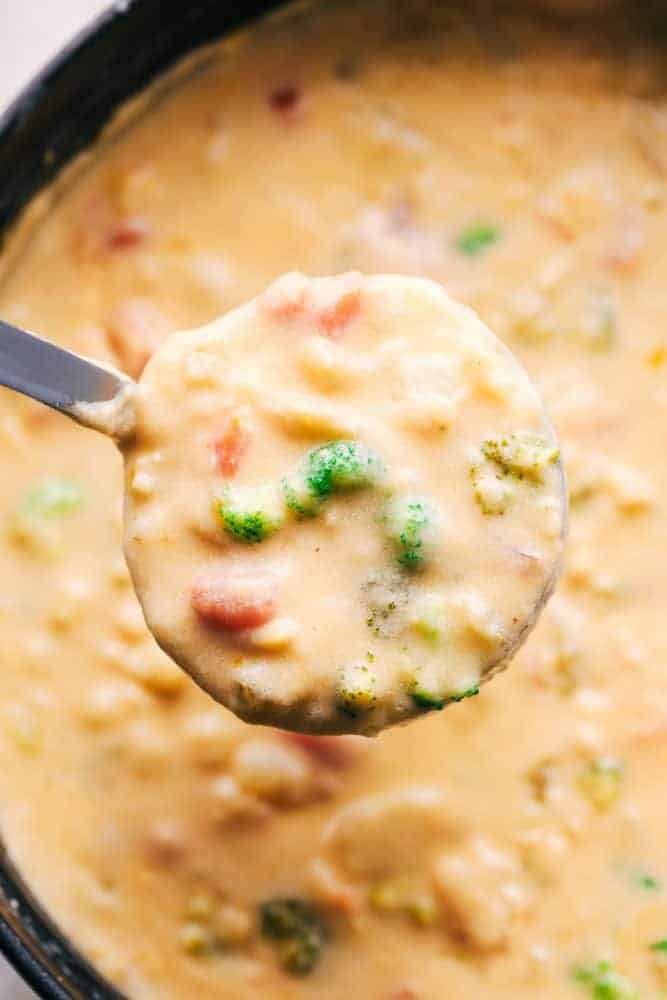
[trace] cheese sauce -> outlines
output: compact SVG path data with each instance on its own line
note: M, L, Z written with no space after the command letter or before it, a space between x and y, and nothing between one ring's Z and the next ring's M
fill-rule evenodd
M263 23L150 109L63 195L3 282L1 314L83 354L113 362L136 377L167 332L199 326L259 292L284 271L403 273L432 277L473 308L523 361L545 398L563 446L571 495L571 533L563 581L512 667L473 698L376 739L295 736L247 726L210 700L161 652L146 630L121 554L121 459L110 442L7 392L0 396L2 562L0 745L0 824L11 855L50 914L83 952L133 1000L365 999L369 1000L659 998L667 982L667 826L663 787L667 753L666 514L667 294L665 243L667 147L665 54L658 25L634 7L567 20L558 13L522 16L478 6L363 0Z

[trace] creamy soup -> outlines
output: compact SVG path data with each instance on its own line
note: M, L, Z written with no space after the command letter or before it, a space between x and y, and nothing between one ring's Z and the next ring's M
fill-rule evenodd
M348 275L310 280L296 273L279 280L258 298L201 330L172 335L149 362L135 395L135 428L126 451L126 553L150 629L160 645L216 698L247 720L312 732L375 732L391 724L479 693L479 683L506 662L526 634L556 581L564 530L564 490L557 443L537 393L525 372L471 311L452 301L436 283L413 277Z
M115 363L136 377L167 332L205 325L291 270L323 275L352 270L429 276L476 310L524 364L543 394L563 447L572 505L566 567L558 589L512 666L472 698L375 738L296 736L245 725L199 690L150 639L122 559L121 460L112 443L8 392L1 395L3 573L0 822L11 855L46 908L81 950L133 1000L343 1000L478 1000L657 1000L667 987L667 821L664 786L667 755L666 515L667 312L667 62L657 25L644 23L643 5L579 21L491 12L486 5L361 0L257 28L160 100L63 194L3 281L0 313L82 353Z

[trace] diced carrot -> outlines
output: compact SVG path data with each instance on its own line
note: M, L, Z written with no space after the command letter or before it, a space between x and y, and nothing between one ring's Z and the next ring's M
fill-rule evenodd
M250 443L249 434L237 413L229 416L222 430L213 443L215 459L218 470L226 477L233 477L238 470L239 464Z
M286 119L294 118L301 109L303 101L303 96L301 91L296 85L288 84L275 88L269 95L268 101L271 109Z
M231 568L227 563L206 568L196 580L192 588L191 600L194 610L203 621L213 626L233 631L258 627L266 623L276 615L276 605L274 593L276 583L274 576L269 574L259 575L256 571L240 568Z
M288 322L296 320L305 316L308 305L307 293L308 289L308 281L299 273L289 273L280 278L270 286L261 298L262 310L273 319L283 322Z
M319 763L326 767L337 770L347 767L369 746L368 742L364 737L348 736L317 736L294 732L281 731L281 736L288 742L299 747L302 751Z
M361 296L359 290L352 290L345 293L335 302L318 313L316 320L318 327L330 338L335 339L341 336L346 326L359 314L361 306Z
M127 218L117 223L110 231L107 236L107 246L113 250L126 250L135 249L146 241L151 233L150 225L142 218Z

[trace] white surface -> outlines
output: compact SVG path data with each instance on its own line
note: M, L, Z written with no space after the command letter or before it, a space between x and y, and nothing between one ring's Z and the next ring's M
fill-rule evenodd
M104 0L0 0L0 107L4 107L29 80L36 70L91 18L109 4ZM0 1000L35 1000L34 996L0 958Z

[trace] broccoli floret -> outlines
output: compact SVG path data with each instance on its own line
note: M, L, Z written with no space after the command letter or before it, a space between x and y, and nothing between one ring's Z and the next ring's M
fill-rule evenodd
M539 437L528 433L516 433L496 439L488 439L482 443L482 453L490 461L505 475L512 476L520 480L528 480L537 484L542 484L546 467L557 462L560 456L559 447Z
M470 475L475 499L483 514L487 516L500 516L505 513L513 498L512 489L503 473L496 469L491 470L488 466L475 464L470 468Z
M295 975L306 975L314 969L321 956L322 948L328 936L328 931L322 915L314 906L300 899L282 898L266 901L259 906L261 934L274 942L280 962L287 971Z
M576 968L573 972L574 981L589 989L592 1000L639 1000L639 995L629 981L614 971L610 963L606 961L601 961L591 966L584 966Z
M337 681L337 699L341 708L349 715L354 716L370 711L376 703L376 674L367 664L354 664L342 668L339 673Z
M479 693L479 684L473 684L461 691L457 692L443 690L442 684L429 677L421 668L417 668L408 680L408 691L415 704L421 708L439 711L448 705L475 696Z
M352 441L336 441L319 447L307 453L294 471L282 480L282 487L287 507L299 520L315 516L326 499L334 493L356 490L376 484L383 475L384 469L382 461L373 450L362 444Z
M282 480L282 487L287 508L296 518L301 520L313 517L318 513L322 504L322 498L313 492L307 481L304 469L300 465L295 471Z
M421 569L433 554L437 538L439 517L438 512L429 499L419 496L408 496L397 498L389 502L384 511L383 522L387 534L394 546L399 565L405 569L412 571Z
M324 445L309 452L305 459L304 471L306 485L314 496L323 499L336 492L344 492L375 485L383 475L384 467L381 459L372 449L360 443L341 440Z
M284 523L285 514L281 496L279 491L270 486L229 488L217 496L214 504L216 512L226 531L236 539L248 544L259 543L274 534Z

